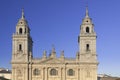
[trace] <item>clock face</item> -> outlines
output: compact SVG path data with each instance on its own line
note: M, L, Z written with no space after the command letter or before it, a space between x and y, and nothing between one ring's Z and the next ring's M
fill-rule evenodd
M18 58L21 58L23 54L19 53L18 56Z
M17 55L17 59L24 59L25 57L23 53L18 53Z
M87 54L86 57L88 59L90 59L91 55L89 54Z

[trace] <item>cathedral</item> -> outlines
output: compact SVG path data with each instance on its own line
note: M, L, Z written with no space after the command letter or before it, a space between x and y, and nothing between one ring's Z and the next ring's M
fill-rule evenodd
M55 48L52 48L51 52L49 53L52 55L48 56L46 55L46 51L44 51L42 56L40 57L42 58L37 59L33 57L33 42L32 38L30 34L30 29L24 15L24 11L22 9L22 15L17 24L15 33L13 33L12 38L12 58L11 62L12 68L12 80L97 80L97 75L98 63L96 49L96 38L97 38L96 34L94 30L94 25L91 18L89 17L88 8L86 8L85 16L82 21L82 23L80 26L80 34L78 34L79 53L78 51L75 55L77 56L74 58L66 58L64 55L64 51L61 52L60 57L57 57L56 54Z

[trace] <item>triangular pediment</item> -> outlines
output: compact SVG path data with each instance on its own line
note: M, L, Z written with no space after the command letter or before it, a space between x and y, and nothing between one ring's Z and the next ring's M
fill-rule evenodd
M41 62L41 63L50 64L57 64L62 63L64 62L56 58L48 58L50 59L46 59L42 61Z

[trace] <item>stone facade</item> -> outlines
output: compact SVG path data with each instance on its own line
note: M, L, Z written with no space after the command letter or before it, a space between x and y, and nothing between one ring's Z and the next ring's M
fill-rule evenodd
M46 51L43 52L43 54L42 58L38 59L34 58L33 55L32 49L33 45L32 37L30 35L30 30L27 21L24 16L24 11L22 11L22 16L19 20L16 27L16 31L13 35L12 37L13 41L12 48L12 62L11 60L12 68L12 80L97 80L97 68L98 64L96 50L96 34L94 30L94 26L91 19L88 14L88 10L86 7L86 13L85 18L84 18L80 27L80 33L78 39L79 48L79 52L76 53L76 58L68 58L64 57L64 51L61 52L61 56L59 57L60 58L56 57L56 52L54 47L52 50L50 56L46 56Z

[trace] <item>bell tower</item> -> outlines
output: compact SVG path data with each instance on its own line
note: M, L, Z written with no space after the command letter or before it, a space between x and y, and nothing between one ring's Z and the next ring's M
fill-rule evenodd
M80 75L80 80L97 80L97 68L98 64L96 50L96 38L97 38L96 34L94 30L94 23L93 25L92 20L89 16L88 9L86 6L86 12L85 16L82 21L82 24L80 26L80 33L78 38L79 48L79 52L80 58L79 60L81 64L80 67L81 65L80 70L81 70Z
M30 35L30 30L26 19L25 18L23 8L22 10L22 15L18 22L16 26L16 30L14 34L13 32L12 39L12 62L11 60L12 68L12 79L15 80L29 80L29 71L31 71L31 69L29 69L29 63L32 58L32 49L33 43L32 39Z
M94 23L93 25L92 20L89 16L88 9L86 6L86 12L85 17L82 21L82 23L80 27L80 34L78 39L80 54L80 61L84 62L88 61L86 62L91 61L89 62L93 61L96 61L96 38L97 38L96 34L94 30Z
M32 39L30 35L30 30L26 19L25 18L23 8L22 11L22 15L18 22L16 26L16 32L13 34L12 39L13 37L12 47L13 45L12 52L12 62L14 62L24 60L26 62L27 62L29 61L29 57L32 56L32 49L33 43Z

